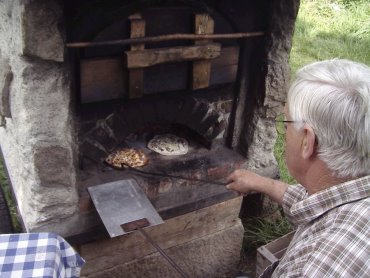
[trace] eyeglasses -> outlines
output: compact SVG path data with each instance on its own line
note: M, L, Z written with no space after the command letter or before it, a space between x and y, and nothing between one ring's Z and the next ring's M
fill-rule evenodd
M288 123L293 123L298 121L285 120L285 115L283 114L279 114L275 119L276 130L278 134L283 135L285 135Z

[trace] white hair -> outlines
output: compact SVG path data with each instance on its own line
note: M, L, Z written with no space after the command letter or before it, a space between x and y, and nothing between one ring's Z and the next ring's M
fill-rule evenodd
M313 128L317 140L319 157L333 173L337 177L360 177L370 174L370 68L366 65L346 60L335 59L310 64L298 71L288 93L288 111L293 121L299 122L294 125L296 129L302 128L304 122Z

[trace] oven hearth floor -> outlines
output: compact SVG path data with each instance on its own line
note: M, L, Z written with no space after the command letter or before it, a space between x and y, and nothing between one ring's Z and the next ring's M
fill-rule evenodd
M150 152L148 155L149 159L149 163L145 166L138 168L139 172L130 169L120 170L114 169L104 164L98 165L94 164L80 173L79 180L80 210L83 212L93 211L94 209L87 191L88 187L129 178L135 179L144 191L151 202L164 220L173 217L196 210L230 199L237 197L235 193L226 189L224 185L229 174L236 169L241 168L246 161L244 157L232 150L221 145L217 145L209 149L202 147L191 148L188 154L179 156L165 156Z

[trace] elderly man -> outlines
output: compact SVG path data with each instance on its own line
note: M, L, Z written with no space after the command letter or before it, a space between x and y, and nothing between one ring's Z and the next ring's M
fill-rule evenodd
M286 216L297 228L295 235L284 257L276 264L264 271L263 277L369 277L370 271L370 68L364 65L346 60L331 60L309 64L297 72L296 79L291 86L285 108L285 119L280 120L286 133L285 146L286 163L291 175L298 181L299 185L288 185L280 181L270 179L246 170L237 170L229 176L228 188L243 194L254 191L266 194L283 206Z

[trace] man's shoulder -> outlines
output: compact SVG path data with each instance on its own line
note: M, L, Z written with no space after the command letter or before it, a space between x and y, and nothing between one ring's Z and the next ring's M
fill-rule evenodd
M338 207L338 214L349 217L359 217L364 216L370 220L369 216L370 210L370 197L366 197L368 198L365 198L346 203Z
M370 217L369 219L370 211L370 197L362 199L352 202L346 203L340 206L334 210L331 214L334 215L332 225L332 230L337 232L340 230L344 233L349 233L353 234L353 237L362 236L366 234L370 237Z

